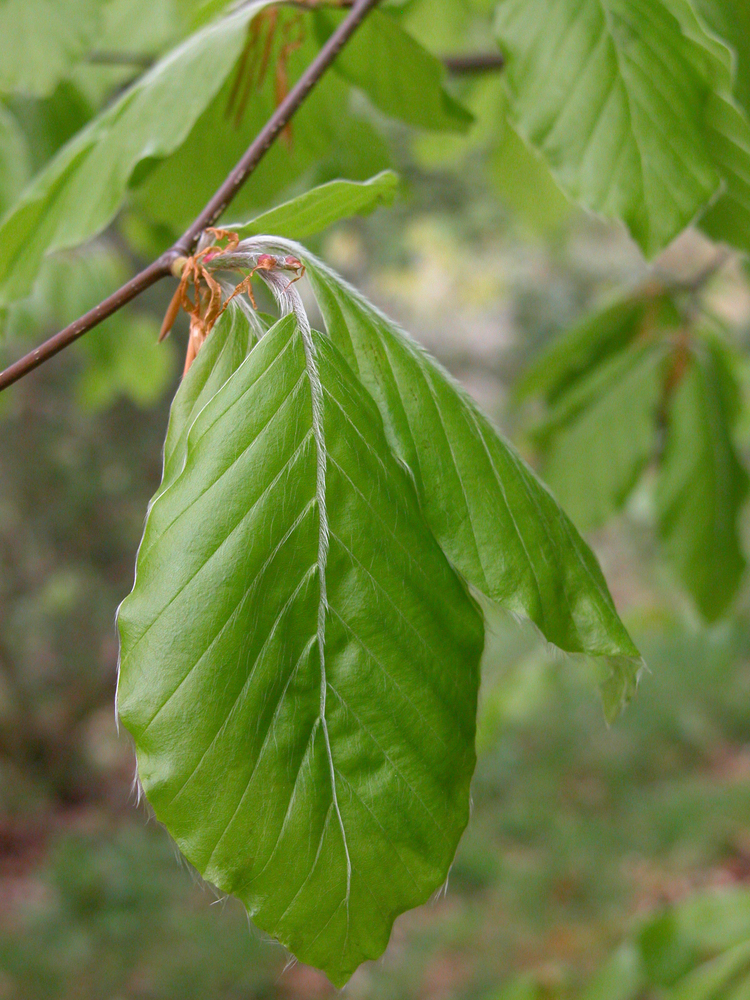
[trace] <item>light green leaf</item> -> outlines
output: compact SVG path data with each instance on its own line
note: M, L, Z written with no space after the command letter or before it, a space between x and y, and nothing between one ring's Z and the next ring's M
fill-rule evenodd
M734 53L734 75L733 92L739 103L746 113L750 113L750 7L745 0L697 0L697 8L712 30L730 45Z
M382 139L368 123L354 115L350 108L350 87L335 73L326 73L295 115L290 132L272 145L231 206L233 218L271 204L300 176L311 182L342 176L363 181L387 165L390 157ZM258 85L257 70L241 120L237 120L239 97L230 103L236 80L233 73L193 126L192 132L178 151L157 165L133 197L151 217L180 231L197 214L235 164L277 105L273 73L267 73L262 85ZM309 34L305 41L286 58L290 84L298 78L317 53L318 44ZM299 17L298 13L279 11L279 37L284 38L284 28ZM274 48L270 64L278 54Z
M151 506L138 560L136 585L120 609L121 658L118 697L119 716L136 741L140 780L157 814L188 858L208 880L243 900L256 923L342 986L360 962L383 953L396 915L423 902L444 880L469 812L479 662L484 639L481 615L435 541L423 518L410 476L389 450L379 413L330 340L318 334L305 339L289 316L265 334L218 392L192 418L198 398L189 373L181 388L191 399L174 414L192 414L179 469Z
M623 505L656 450L656 418L663 380L662 365L665 349L664 343L647 343L621 352L595 368L557 403L536 433L544 455L542 472L563 507L581 529L598 526Z
M490 179L498 193L510 209L520 217L535 230L548 231L556 229L570 213L571 204L556 182L547 164L535 151L530 149L509 122L505 121L502 126L500 141L491 158Z
M28 294L45 253L75 246L100 232L117 213L136 167L168 155L184 142L197 118L208 105L235 64L244 43L244 28L252 17L267 4L267 0L257 0L228 17L200 31L165 56L110 107L71 140L28 186L16 207L0 224L0 305Z
M726 243L750 253L750 123L745 113L731 97L712 93L707 106L708 138L710 151L724 178L725 189L700 220L700 227L715 240Z
M380 205L390 204L395 197L399 183L398 175L389 169L366 181L334 180L313 189L244 223L229 226L244 237L255 234L271 234L292 239L301 239L321 231L336 222L354 215L366 215Z
M49 95L94 38L99 26L100 5L98 0L0 0L0 91L21 93L37 96Z
M712 621L724 612L734 596L745 564L738 536L737 520L748 491L748 477L738 460L731 437L733 399L736 389L719 350L705 343L695 350L671 405L665 454L657 483L657 501L660 532L671 561L705 617Z
M428 523L450 560L474 588L511 611L533 621L548 640L564 650L606 657L611 668L605 705L608 716L613 717L634 690L641 657L618 618L596 559L553 497L457 384L410 338L319 261L305 253L304 259L329 334L374 399L381 413L390 445L411 470Z
M420 128L438 131L467 131L473 120L472 115L451 96L444 86L445 71L439 59L429 53L386 12L373 10L337 58L334 67L346 80L362 89L377 108L388 115ZM314 13L321 39L326 38L345 15L341 13L320 10Z
M498 6L496 28L508 64L505 79L511 98L511 112L521 135L546 158L562 189L589 209L611 218L622 219L647 256L653 256L690 222L716 192L720 179L706 148L703 113L710 86L718 72L710 39L702 46L684 32L679 22L660 0L505 0Z
M20 193L28 178L29 170L29 158L26 140L14 116L4 106L0 105L0 218L8 210Z

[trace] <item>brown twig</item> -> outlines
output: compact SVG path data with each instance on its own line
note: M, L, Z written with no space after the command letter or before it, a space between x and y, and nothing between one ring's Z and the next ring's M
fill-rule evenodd
M61 351L158 281L171 273L172 265L177 258L191 254L201 232L216 222L308 95L370 11L378 4L380 0L355 0L349 12L263 127L240 160L193 223L171 248L109 297L71 324L0 373L0 392Z
M504 68L505 62L503 56L499 53L481 53L458 56L443 56L443 62L449 73L456 75L470 75L496 71L500 71Z

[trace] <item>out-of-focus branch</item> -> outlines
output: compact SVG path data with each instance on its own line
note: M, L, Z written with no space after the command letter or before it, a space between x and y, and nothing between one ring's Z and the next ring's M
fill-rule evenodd
M105 300L84 315L0 373L0 392L64 349L161 279L170 274L172 265L177 258L191 253L201 232L216 221L227 207L300 106L368 14L380 0L354 0L351 10L319 51L317 55L263 127L240 160L193 223L169 250Z
M504 67L505 63L503 56L499 53L477 53L455 56L443 56L443 62L449 73L456 75L470 75L501 71Z

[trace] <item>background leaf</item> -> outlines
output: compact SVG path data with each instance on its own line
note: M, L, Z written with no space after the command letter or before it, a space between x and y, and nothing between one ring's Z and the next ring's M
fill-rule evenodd
M139 555L136 586L118 614L122 645L118 699L120 717L136 740L140 779L155 810L187 857L210 881L243 899L257 924L342 986L362 960L382 954L396 915L425 901L444 880L468 817L479 665L483 642L482 617L426 526L409 476L389 450L377 410L328 338L315 336L316 362L311 364L292 316L268 332L190 424L184 466L152 505ZM312 414L322 404L321 434Z
M511 112L521 135L544 155L563 190L585 206L608 217L622 219L647 256L654 255L676 236L705 205L719 186L719 177L705 148L703 110L715 69L713 51L686 36L677 20L659 0L627 0L506 0L497 7L496 30L508 62L505 78L511 98Z
M542 472L565 510L581 530L600 525L625 502L647 464L655 456L657 436L657 413L662 390L665 344L646 343L629 349L600 364L559 401L535 432L544 456Z
M679 575L707 619L714 620L725 610L734 595L745 564L738 537L737 520L748 491L748 477L737 457L731 435L736 388L719 348L706 343L691 354L689 365L677 389L670 409L666 446L657 486L657 501L660 532L668 553Z
M194 123L232 69L243 44L243 29L253 16L266 5L266 0L258 0L231 16L198 32L163 58L112 105L72 139L26 189L15 210L0 224L0 304L28 294L45 252L76 246L98 233L109 223L119 208L134 171L139 164L167 155L183 143Z
M395 19L386 12L374 10L335 60L334 67L347 81L362 88L376 108L388 115L420 128L442 131L466 131L472 122L472 115L456 101L444 87L445 71L439 59L429 53L401 27ZM316 11L315 16L321 40L326 38L346 14L336 12Z
M96 0L4 0L0 5L0 91L43 96L51 94L59 80L65 76L96 35L100 22L100 3Z

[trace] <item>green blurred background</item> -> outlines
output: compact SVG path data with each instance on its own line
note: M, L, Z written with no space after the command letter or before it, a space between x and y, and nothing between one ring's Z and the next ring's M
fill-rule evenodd
M668 995L690 970L750 938L750 723L750 605L745 587L728 618L706 627L658 553L648 473L621 515L590 536L620 611L649 664L636 701L616 724L606 728L590 665L552 655L531 630L493 614L485 657L472 818L441 898L399 919L384 959L359 969L345 993L352 998L477 1000ZM148 500L158 484L169 401L178 381L186 329L157 348L156 332L172 288L161 287L0 397L0 1000L230 1000L334 995L321 973L288 963L288 954L253 929L237 901L221 899L189 870L133 789L134 760L128 737L117 732L114 711L117 653L114 611L128 591ZM330 229L311 246L437 354L533 462L526 415L513 403L513 387L532 357L609 292L644 278L646 265L625 233L572 211L543 175L533 186L496 163L496 148L468 149L450 138L417 137L393 126L387 136L405 188L396 206ZM0 353L8 361L95 302L141 262L158 238L132 215L86 250L67 255L45 274L34 298L14 311ZM740 260L728 256L701 291L737 349L746 352L750 339L750 285ZM714 249L690 231L659 261L662 272L687 282L711 261ZM38 164L52 151L33 144L35 121L46 112L63 127L76 108L70 92L18 111ZM488 81L468 84L467 101L480 109ZM749 456L750 420L743 410L738 442Z

